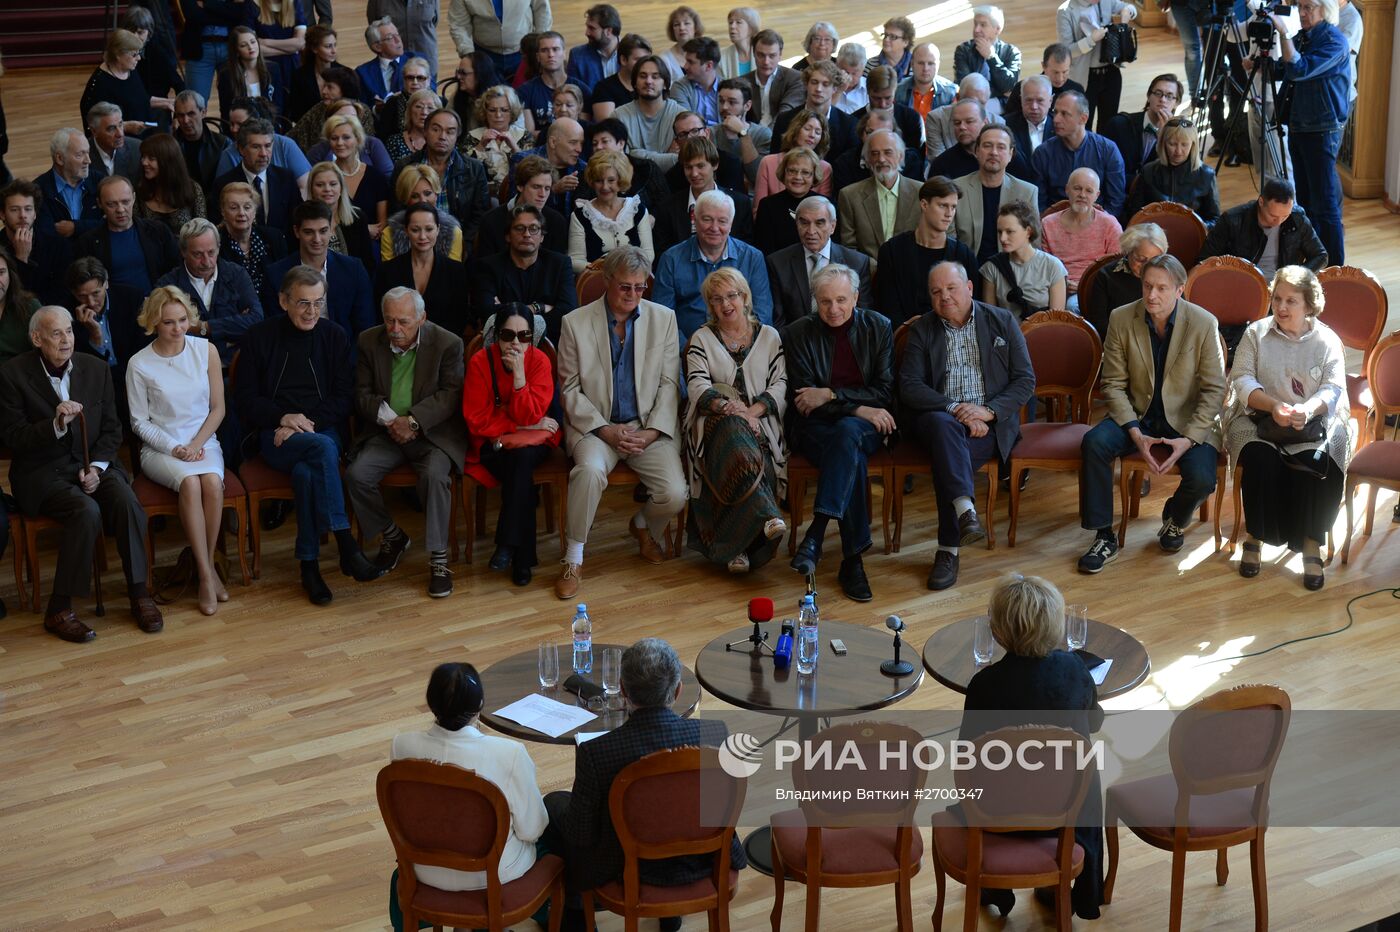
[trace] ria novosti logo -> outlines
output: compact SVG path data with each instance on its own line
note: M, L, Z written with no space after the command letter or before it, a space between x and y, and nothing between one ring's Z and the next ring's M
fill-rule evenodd
M728 735L719 749L718 755L719 763L726 774L737 779L747 779L757 773L761 766L763 754L763 743L749 733L737 732Z

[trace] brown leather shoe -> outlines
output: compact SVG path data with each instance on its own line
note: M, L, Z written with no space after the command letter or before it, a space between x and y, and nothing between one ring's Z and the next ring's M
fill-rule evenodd
M96 632L78 619L72 609L67 609L44 618L44 629L64 640L76 643L86 643L96 638Z
M664 556L660 547L652 536L648 528L640 528L629 522L629 529L633 536L638 540L640 556L647 562L654 565L661 564L664 560Z
M163 615L153 599L149 597L143 597L132 600L130 604L131 615L136 619L139 629L146 633L157 633L163 630Z
M578 592L581 581L581 565L562 561L564 566L560 576L555 584L555 593L559 599L566 600L573 598Z

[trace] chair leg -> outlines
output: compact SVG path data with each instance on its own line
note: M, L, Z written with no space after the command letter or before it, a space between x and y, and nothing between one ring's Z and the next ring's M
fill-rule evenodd
M773 866L773 877L775 886L774 903L770 916L770 923L772 932L780 932L785 888L785 867L779 854L775 840L771 845L771 862Z
M1068 876L1062 876L1061 881L1056 889L1055 901L1056 915L1056 924L1057 932L1071 932L1072 926L1070 880Z
M1000 475L1000 468L994 457L987 471L988 476L987 513L984 525L987 534L986 549L991 550L996 550L995 529L995 511L999 493Z
M1169 920L1169 932L1180 932L1182 918L1184 891L1185 857L1186 853L1182 848L1173 851L1172 863Z
M1103 890L1103 900L1105 905L1111 903L1118 865L1119 851L1119 833L1116 816L1111 810L1106 814L1105 821L1106 829L1105 836L1108 859L1108 868Z
M931 919L934 932L941 932L946 889L946 879L944 871L936 850L933 850L931 859L935 876L935 902Z
M549 495L542 495L545 516L546 533L552 533L555 531L555 518L554 499Z
M891 533L891 511L892 507L890 486L894 485L893 474L893 468L882 476L882 534L885 554L891 554L893 547Z
M581 894L581 908L584 919L585 929L589 932L596 932L596 921L594 913L594 899L591 891L586 891Z
M13 559L14 577L17 594L19 610L26 610L28 605L24 580L24 570L22 562L24 551L23 541L24 536L21 532L14 535L14 548Z
M806 886L805 921L804 932L819 932L820 927L821 888L818 875L814 870L809 869Z
M486 490L484 486L478 485L476 493L476 511L475 515L476 527L476 536L484 536L486 533Z
M979 920L981 894L980 875L972 874L968 879L965 890L965 897L963 927L963 932L976 932Z
M1236 467L1233 474L1233 480L1232 497L1234 509L1234 522L1231 533L1226 546L1226 551L1231 554L1235 551L1243 523L1242 504L1242 493L1240 485L1240 480L1242 473L1240 468Z
M250 574L246 551L244 544L244 535L248 521L248 516L245 509L241 509L235 504L234 509L235 515L241 522L239 530L233 535L238 555L242 583L245 587L250 585ZM246 496L243 503L246 507Z
M706 911L707 925L708 932L720 932L720 926L717 909L714 909Z
M1223 504L1226 487L1226 473L1223 467L1219 470L1217 481L1217 488L1215 493L1214 510L1214 521L1213 525L1215 552L1219 552L1222 545L1222 518Z
M1228 879L1229 869L1227 854L1228 848L1217 849L1216 868L1216 881L1218 886L1222 886L1226 885Z
M1010 484L1008 546L1013 549L1016 544L1016 532L1019 513L1020 500L1019 475L1021 471L1013 459L1010 464L1010 470L1013 480Z
M1373 532L1373 525L1377 487L1375 483L1368 483L1366 510L1366 520L1364 530L1365 536L1370 537Z
M1250 844L1251 873L1255 907L1255 932L1266 932L1268 925L1267 877L1265 865L1264 838L1264 829L1261 828L1256 837Z
M1118 533L1118 544L1120 549L1125 545L1126 529L1130 515L1129 492L1128 486L1130 481L1130 470L1126 464L1121 464L1119 480L1120 517Z
M913 932L912 903L912 877L906 873L896 883L895 889L896 905L897 929L901 932Z
M454 477L451 482L451 504L449 510L449 554L451 563L457 562L459 554L459 547L457 517L458 508L457 503L462 493L462 480L458 477Z
M248 498L249 518L248 524L253 552L253 558L252 575L255 580L261 578L261 518L260 514L261 496L250 495Z
M893 474L892 489L886 491L892 500L893 524L893 531L892 552L900 553L902 545L902 533L904 514L904 495L903 490L904 476L896 469Z
M27 526L26 551L31 587L31 603L37 613L43 613L41 599L41 583L37 555L37 531Z
M1349 558L1349 552L1354 533L1353 502L1357 481L1352 478L1348 478L1345 488L1344 501L1346 513L1347 525L1346 537L1342 550L1342 564L1347 565Z

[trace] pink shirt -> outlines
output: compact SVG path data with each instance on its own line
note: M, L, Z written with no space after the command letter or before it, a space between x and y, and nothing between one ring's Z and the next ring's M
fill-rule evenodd
M1069 294L1076 293L1080 277L1091 264L1103 256L1118 253L1122 229L1118 221L1100 208L1096 208L1093 222L1086 229L1069 232L1063 224L1063 218L1070 214L1068 210L1058 212L1043 220L1043 248L1061 260L1067 269Z
M784 186L778 178L778 171L783 155L782 153L775 153L763 157L760 162L752 200L755 212L763 198L772 193L785 190ZM822 195L830 199L832 195L832 168L829 162L823 159L820 166L822 181L813 186L813 193Z

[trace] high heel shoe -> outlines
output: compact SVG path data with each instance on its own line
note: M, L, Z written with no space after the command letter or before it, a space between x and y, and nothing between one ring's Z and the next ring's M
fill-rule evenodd
M199 585L197 599L200 612L206 616L213 616L217 611L218 605L217 590L214 583L201 581Z

